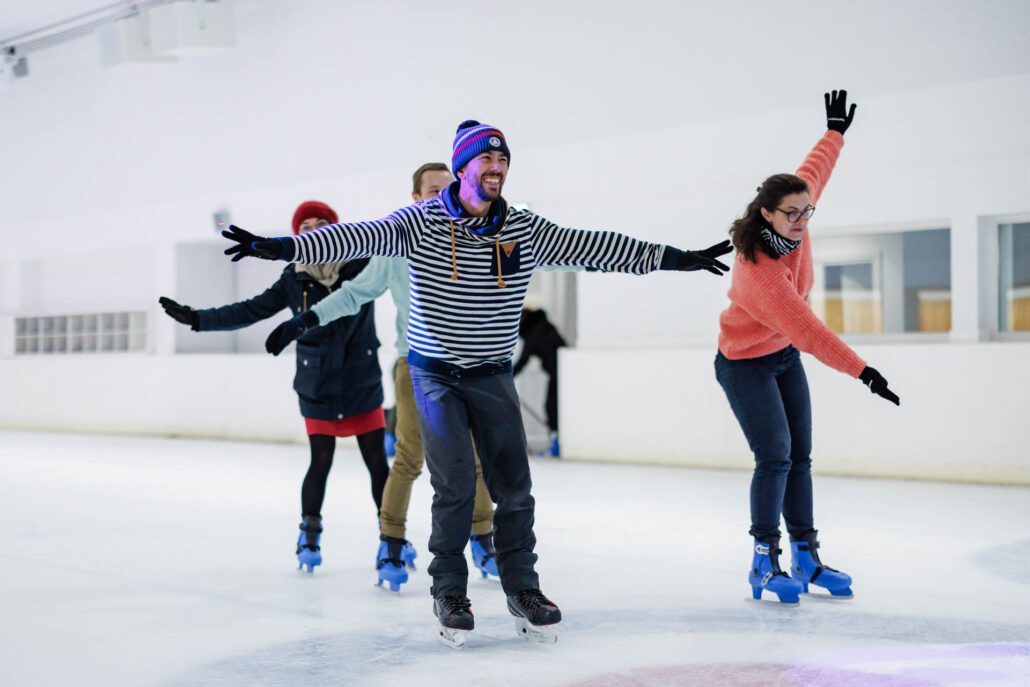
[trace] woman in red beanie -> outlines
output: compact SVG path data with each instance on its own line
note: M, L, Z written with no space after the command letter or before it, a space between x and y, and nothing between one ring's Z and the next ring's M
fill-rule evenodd
M302 484L302 523L296 551L300 565L310 572L320 563L321 508L334 453L336 437L355 436L371 478L372 495L378 512L384 487L389 470L384 447L385 420L382 407L383 393L377 351L379 346L374 327L374 303L368 303L355 315L335 320L325 326L312 326L297 339L296 372L294 383L309 437L311 462ZM196 310L163 297L159 300L168 315L198 331L213 331L238 329L275 315L287 307L296 315L306 312L316 303L361 272L369 260L359 259L319 265L288 264L275 284L255 298L216 308ZM337 222L337 214L327 205L317 201L307 201L299 206L293 215L292 228L295 235Z
M751 534L755 543L749 578L755 600L766 590L777 595L781 602L795 604L812 583L827 589L834 597L851 597L851 576L821 564L814 522L811 471L811 401L799 350L812 354L820 361L867 384L873 392L898 405L900 399L888 389L886 380L818 319L806 302L813 283L813 263L807 225L844 144L843 136L854 116L855 105L847 112L845 90L825 95L827 130L795 174L776 174L763 182L742 218L733 223L730 233L737 252L729 295L732 304L720 315L719 351L715 361L716 374L756 458L751 488ZM779 567L780 515L784 517L791 542L793 579Z

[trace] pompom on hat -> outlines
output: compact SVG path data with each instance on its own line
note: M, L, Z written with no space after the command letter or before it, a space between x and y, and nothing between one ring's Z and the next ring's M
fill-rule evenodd
M292 230L294 235L298 235L300 224L309 218L315 218L322 219L332 224L338 222L338 216L334 210L326 204L318 201L307 201L300 204L293 215L292 224Z
M474 157L489 150L496 150L505 154L510 160L511 155L503 133L495 127L482 124L475 120L466 120L458 126L452 149L452 170L455 175Z

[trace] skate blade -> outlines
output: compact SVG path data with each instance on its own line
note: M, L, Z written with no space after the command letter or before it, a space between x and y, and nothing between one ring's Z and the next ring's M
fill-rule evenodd
M395 593L399 593L402 582L400 582L385 580L381 578L376 584L379 587L385 591L389 588L389 591ZM384 582L387 582L386 586L384 586Z
M556 623L552 625L532 625L526 618L520 617L515 617L515 624L516 630L519 636L525 639L545 644L553 644L557 642L557 628L560 623Z
M811 592L804 592L808 598L822 600L848 600L854 598L854 594L849 590L845 593L834 593L827 590L825 593Z
M753 588L752 597L745 599L748 601L764 605L771 605L793 607L800 605L800 596L795 596L788 594L781 596L774 592L758 588ZM763 592L767 593L771 598L763 598Z
M443 627L439 627L437 636L439 641L446 646L453 649L460 649L464 647L469 630L465 630Z
M790 600L786 601L780 600L773 594L773 598L767 599L763 598L757 599L750 597L745 597L745 601L767 607L796 607L800 606L800 598L794 602Z

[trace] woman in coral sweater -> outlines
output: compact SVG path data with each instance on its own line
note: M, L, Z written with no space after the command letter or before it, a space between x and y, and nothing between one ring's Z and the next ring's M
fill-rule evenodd
M850 598L851 577L821 564L817 550L817 532L814 525L811 471L811 407L809 390L799 351L808 352L824 363L864 382L873 392L898 405L900 399L887 388L887 381L817 318L806 302L813 283L813 265L807 225L843 146L843 136L854 116L855 104L847 111L845 90L825 95L828 129L795 174L777 174L765 180L742 216L729 229L737 254L729 296L732 304L720 315L719 351L715 361L716 375L754 453L756 464L751 484L751 533L756 543L749 577L754 599L760 599L763 589L775 593L782 603L797 604L810 583L827 589L833 597ZM778 564L781 512L791 539L793 579Z

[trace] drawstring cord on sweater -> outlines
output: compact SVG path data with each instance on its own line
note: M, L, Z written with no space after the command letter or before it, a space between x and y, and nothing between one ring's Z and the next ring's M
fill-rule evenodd
M501 274L502 273L501 264L499 237L499 233L495 238L495 246L497 259L498 273L498 288L504 288L508 285L503 281Z
M452 263L453 271L450 280L458 280L458 273L456 261L455 232L453 220L449 220L451 237L452 259Z
M458 274L456 258L455 230L453 220L449 220L451 237L452 259L452 265L453 271L450 280L458 280ZM498 288L506 288L507 284L503 280L501 274L501 266L499 237L500 231L495 238L495 247L497 259L498 273Z

